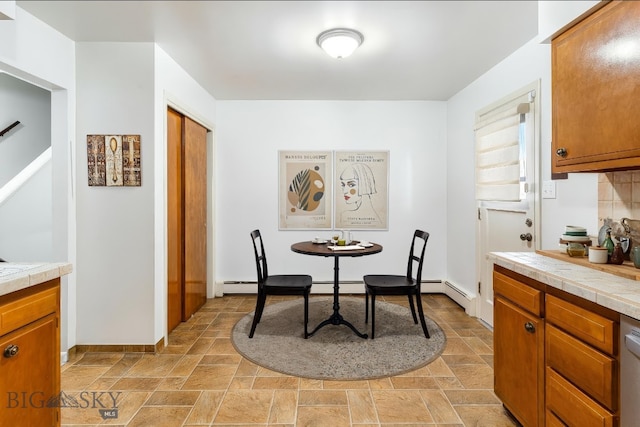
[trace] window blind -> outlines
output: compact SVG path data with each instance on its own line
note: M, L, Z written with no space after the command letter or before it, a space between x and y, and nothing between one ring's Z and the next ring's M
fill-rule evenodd
M520 201L520 194L521 163L523 159L520 142L520 125L525 115L530 109L530 104L520 102L494 109L482 114L477 115L475 128L476 150L476 199L490 201Z

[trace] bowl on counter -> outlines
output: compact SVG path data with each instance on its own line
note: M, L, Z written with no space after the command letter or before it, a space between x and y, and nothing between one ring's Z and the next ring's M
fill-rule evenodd
M560 239L567 241L580 242L584 242L591 241L591 237L586 235L573 235L563 234Z

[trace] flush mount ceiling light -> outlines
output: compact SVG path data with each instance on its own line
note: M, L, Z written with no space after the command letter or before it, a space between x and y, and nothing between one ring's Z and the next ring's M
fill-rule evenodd
M363 35L359 32L351 29L341 28L335 28L320 33L317 38L317 43L329 56L336 58L344 58L349 56L354 52L356 48L360 46L364 40Z

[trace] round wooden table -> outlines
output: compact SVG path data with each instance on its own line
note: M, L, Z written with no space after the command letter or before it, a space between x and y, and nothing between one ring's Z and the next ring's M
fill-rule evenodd
M294 252L307 255L329 257L333 257L334 261L333 314L327 319L318 324L309 335L309 337L313 336L319 329L327 325L346 325L357 335L362 338L368 338L368 335L360 332L349 322L343 318L339 311L339 259L342 257L355 257L371 255L381 252L384 248L380 245L375 243L370 247L358 249L348 249L350 250L340 249L334 250L330 248L330 244L317 244L310 241L305 241L296 243L291 246L291 250ZM353 245L358 242L352 242Z

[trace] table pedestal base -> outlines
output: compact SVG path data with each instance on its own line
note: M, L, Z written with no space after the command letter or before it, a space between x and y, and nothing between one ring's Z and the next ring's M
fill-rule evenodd
M327 325L345 325L351 329L355 334L362 338L367 339L369 334L364 334L360 332L349 322L345 320L339 312L339 256L334 256L334 291L333 310L333 314L314 328L312 332L308 334L308 337L312 337L318 330Z
M345 325L351 329L355 334L362 338L367 339L369 334L363 334L358 331L349 321L344 320L343 316L338 313L334 312L332 316L322 322L314 328L314 330L307 336L311 337L320 329L325 326L330 324L333 325Z

